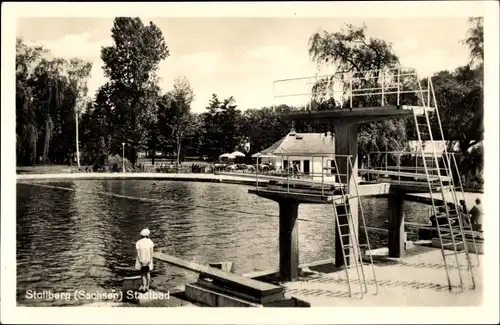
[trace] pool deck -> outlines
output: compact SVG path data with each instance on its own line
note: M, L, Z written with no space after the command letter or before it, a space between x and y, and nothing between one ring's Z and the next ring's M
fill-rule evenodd
M440 250L421 246L416 246L412 255L397 260L385 258L375 261L374 266L378 284L378 295L373 280L373 274L370 266L364 267L368 286L368 293L364 294L363 298L359 298L360 287L358 281L352 285L353 297L349 298L345 270L339 270L328 273L310 271L308 275L299 277L296 281L282 283L286 288L286 294L308 302L313 307L340 306L385 306L426 307L439 306L478 306L482 304L483 284L483 272L481 268L484 263L483 256L479 254L480 266L473 266L476 285L476 290L467 289L463 291L458 287L459 283L457 268L452 269L452 285L457 285L449 292L445 270ZM460 264L463 269L462 274L466 288L470 288L464 253L459 258ZM349 269L351 280L358 278L355 269ZM471 255L472 264L476 265L476 255ZM452 262L450 255L446 261Z
M375 257L374 266L378 284L378 294L373 279L373 273L368 264L365 268L365 272L368 285L368 291L361 299L359 295L360 289L355 269L350 269L349 273L352 283L353 297L349 297L346 275L344 270L336 270L331 261L325 261L302 266L301 276L293 282L283 282L279 284L285 287L285 298L293 297L309 303L311 307L338 307L342 306L365 307L434 307L481 306L483 299L483 275L484 255L479 255L480 266L476 266L477 260L475 255L471 255L473 266L476 288L470 289L471 282L465 267L465 255L458 255L466 290L462 290L459 286L459 280L456 268L451 268L453 290L449 290L440 249L422 246L415 246L409 250L407 256L399 259L394 259L386 257L384 249L374 250ZM162 302L155 306L162 307L201 307L183 299L171 296L171 300ZM95 302L84 306L91 307L123 307L134 305L109 302ZM274 271L247 273L243 276L252 277L275 272ZM454 260L451 256L446 258L452 266ZM153 306L143 302L135 306Z
M183 181L206 182L230 183L246 185L255 185L256 181L255 176L251 177L248 175L242 176L213 174L203 173L59 173L57 174L17 174L17 180L101 180L112 179L149 180L168 180ZM268 180L260 179L259 182L265 182Z

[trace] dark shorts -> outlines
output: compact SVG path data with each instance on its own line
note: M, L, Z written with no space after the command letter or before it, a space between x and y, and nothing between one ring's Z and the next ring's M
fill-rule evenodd
M148 273L150 270L149 265L145 265L147 266L142 266L141 268L141 272L144 273Z

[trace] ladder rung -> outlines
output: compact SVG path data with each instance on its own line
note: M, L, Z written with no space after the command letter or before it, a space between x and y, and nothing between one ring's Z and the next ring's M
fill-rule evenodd
M341 234L341 237L345 237L350 236L349 232L348 234Z
M345 226L349 226L349 224L340 224L337 226L341 227Z
M341 246L345 249L346 248L354 248L354 246L349 244L347 245L345 245Z
M452 243L454 242L450 242L448 243L443 243L442 246L458 245L462 244L464 242L458 242Z

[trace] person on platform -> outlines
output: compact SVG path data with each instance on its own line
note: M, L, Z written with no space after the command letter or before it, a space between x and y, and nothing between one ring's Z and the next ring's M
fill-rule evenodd
M470 226L469 211L467 210L465 200L460 200L460 211L462 219L462 225L465 226Z
M474 207L470 210L471 220L473 230L480 231L482 231L483 215L483 209L481 204L481 200L478 198L476 198L475 203L476 203Z
M140 234L142 238L136 242L136 247L137 255L135 268L141 271L142 286L139 289L140 292L146 292L149 290L151 279L150 273L153 269L153 255L154 245L153 241L149 238L150 232L148 229L143 229Z
M447 210L443 207L439 207L439 210L437 214L430 217L430 222L431 220L432 227L437 227L437 223L438 221L439 225L442 225L447 224L446 211Z

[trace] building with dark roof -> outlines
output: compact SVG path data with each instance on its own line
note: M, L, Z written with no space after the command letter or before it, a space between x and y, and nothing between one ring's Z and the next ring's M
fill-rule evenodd
M275 166L276 170L285 170L291 166L297 166L299 171L304 175L308 175L315 178L319 178L332 175L330 170L324 170L324 167L333 167L332 158L335 151L335 138L329 133L297 133L293 130L287 134L287 135L264 150L253 156L260 156L265 158L259 158L259 162L268 162Z

